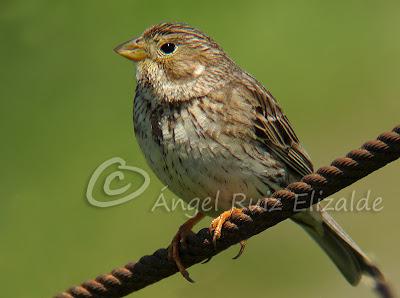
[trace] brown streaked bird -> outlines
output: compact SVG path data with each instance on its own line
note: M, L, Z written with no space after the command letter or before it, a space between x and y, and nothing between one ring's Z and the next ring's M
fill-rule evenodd
M148 163L160 179L177 195L188 202L196 198L212 200L211 205L217 208L199 208L197 215L182 225L173 239L169 251L179 270L186 279L191 280L179 257L179 245L191 231L194 225L206 215L218 216L211 224L216 242L220 235L222 226L232 213L242 211L238 209L288 185L313 171L312 162L301 144L288 120L272 95L254 78L235 64L217 43L204 33L188 25L179 23L161 23L148 29L138 38L129 41L114 49L117 53L137 63L137 86L134 101L134 126L136 137ZM384 280L381 272L334 220L328 213L316 209L299 212L291 219L304 228L328 255L350 284L357 285L363 274L371 276L378 282ZM240 202L235 200L239 193L241 198Z

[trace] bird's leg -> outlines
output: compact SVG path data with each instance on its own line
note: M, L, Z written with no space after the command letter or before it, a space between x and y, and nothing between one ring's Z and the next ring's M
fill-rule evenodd
M210 229L210 231L213 231L213 242L215 248L216 246L216 242L221 236L221 231L224 223L230 219L234 214L242 214L243 210L238 208L233 207L233 208L228 211L226 211L221 214L211 222ZM239 253L232 259L238 259L236 258L240 257L244 250L246 242L247 241L243 240L241 241L240 242L240 249Z
M189 234L193 233L192 228L200 221L206 216L202 212L198 212L195 216L191 218L179 227L178 231L174 237L168 249L168 256L171 261L174 261L180 272L184 278L190 282L195 282L190 278L189 274L183 265L179 253L179 246L181 242L184 247L186 244L186 239Z

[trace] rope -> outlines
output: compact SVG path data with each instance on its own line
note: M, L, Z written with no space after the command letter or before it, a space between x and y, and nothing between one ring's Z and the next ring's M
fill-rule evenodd
M292 216L295 208L306 208L339 191L400 157L400 125L392 130L381 134L376 140L367 142L359 149L353 150L346 155L333 161L330 166L326 166L319 169L314 173L303 177L301 181L290 184L285 188L274 193L272 197L263 199L255 205L244 209L242 214L235 214L223 227L222 236L217 242L215 249L212 242L212 235L208 228L201 229L197 234L193 234L188 237L186 248L181 247L180 254L183 264L187 267L206 261L215 255L231 246L251 237L263 231ZM123 267L114 269L111 273L102 275L92 280L87 281L78 286L73 287L53 297L58 298L93 298L122 297L157 282L178 272L176 265L167 259L167 248L160 248L151 255L144 256L137 262L128 263ZM383 279L382 284L378 284L376 290L384 297L392 297L388 288Z

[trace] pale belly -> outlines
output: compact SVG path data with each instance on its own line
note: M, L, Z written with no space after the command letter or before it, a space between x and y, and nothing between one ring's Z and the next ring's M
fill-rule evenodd
M256 203L257 200L279 188L284 184L286 179L285 170L274 162L264 158L267 153L252 145L228 136L219 133L220 127L197 106L192 104L186 108L157 111L147 100L135 100L135 107L134 120L136 137L148 163L159 178L173 192L182 199L193 206L199 207L199 211L214 216L235 206L241 207Z

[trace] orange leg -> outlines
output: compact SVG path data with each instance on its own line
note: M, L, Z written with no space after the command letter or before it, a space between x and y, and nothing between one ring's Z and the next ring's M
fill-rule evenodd
M184 224L179 227L178 231L174 237L168 249L168 255L169 259L174 261L180 272L187 281L191 282L195 282L190 278L189 274L183 265L180 258L179 253L179 246L181 242L185 247L186 243L186 239L189 234L192 233L192 228L200 221L206 216L202 213L198 212L194 217L187 220Z
M233 207L230 211L226 211L221 214L211 222L210 229L210 231L213 231L213 240L214 248L216 245L216 241L221 237L221 233L222 229L224 223L230 219L232 215L236 214L240 214L242 213L242 209L237 208ZM243 253L245 246L246 243L243 239L240 243L241 247L239 253L233 258L236 259Z

